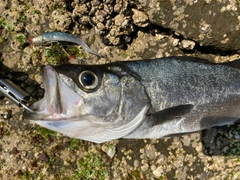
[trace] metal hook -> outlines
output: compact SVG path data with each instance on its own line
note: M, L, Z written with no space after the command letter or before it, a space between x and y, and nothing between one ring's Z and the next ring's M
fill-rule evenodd
M30 97L28 93L24 91L16 85L11 81L8 79L2 78L0 74L0 92L6 97L14 102L14 103L30 112L34 112L25 104L29 103Z

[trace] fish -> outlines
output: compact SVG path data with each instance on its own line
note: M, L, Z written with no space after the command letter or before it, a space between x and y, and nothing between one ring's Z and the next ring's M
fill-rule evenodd
M190 133L216 126L232 124L236 123L240 116L240 59L231 63L219 64L215 64L196 57L175 56L148 60L122 61L99 65L64 64L55 66L46 65L41 69L45 91L44 97L30 106L33 112L25 111L22 116L44 127L61 133L67 136L97 143L102 143L121 138L131 139L160 138L172 135L186 133Z

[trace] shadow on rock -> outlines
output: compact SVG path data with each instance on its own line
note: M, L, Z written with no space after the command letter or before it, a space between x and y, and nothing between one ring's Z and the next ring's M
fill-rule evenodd
M239 156L240 154L240 124L234 124L236 125L229 126L225 126L210 128L212 129L203 130L201 134L202 135L203 153L208 156Z
M39 83L30 78L28 74L24 72L19 72L9 68L3 64L0 64L1 76L2 74L3 78L9 79L11 81L20 88L27 92L29 95L35 99L39 99L42 98L44 91L45 90L41 88ZM36 73L35 71L34 75Z

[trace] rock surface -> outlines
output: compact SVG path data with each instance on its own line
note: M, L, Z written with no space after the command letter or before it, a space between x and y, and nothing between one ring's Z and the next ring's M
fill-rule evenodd
M239 50L240 44L239 38L240 30L240 9L239 2L233 0L229 1L193 0L183 0L177 1L173 0L169 1L160 0L142 0L140 1L136 1L137 6L140 10L144 11L148 14L150 22L159 26L161 26L172 31L177 35L181 36L185 39L196 41L200 46L210 46L214 47L223 51L235 50Z

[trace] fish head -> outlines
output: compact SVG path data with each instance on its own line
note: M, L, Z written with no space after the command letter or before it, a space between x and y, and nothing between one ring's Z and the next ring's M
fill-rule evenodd
M95 142L100 143L126 136L140 126L143 122L149 107L149 100L144 87L141 82L140 78L136 74L117 66L99 65L83 65L63 64L65 65L53 66L46 66L42 68L43 83L45 88L45 94L43 98L30 106L33 112L24 111L24 118L32 120L40 125L52 130L62 133L68 136Z

